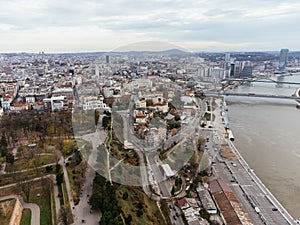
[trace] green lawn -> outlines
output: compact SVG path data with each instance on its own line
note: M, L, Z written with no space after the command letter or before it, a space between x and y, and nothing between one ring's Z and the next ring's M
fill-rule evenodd
M69 202L69 200L66 188L65 182L64 181L61 187L62 187L63 198L64 200L64 205L66 205L70 215L72 215L71 208ZM71 223L73 223L73 216L71 219Z
M204 116L204 118L208 121L212 120L211 119L211 113L207 113L207 111Z
M33 169L34 167L33 160L23 159L19 159L14 162L14 166L16 169L16 171L28 169ZM56 156L54 155L43 155L41 156L40 157L39 164L40 166L49 164L57 162L56 161ZM7 166L6 170L6 172L8 168L9 169Z
M13 175L11 174L1 174L0 177L0 186L8 185L9 184L16 183L17 181L16 179L18 178L27 177L28 180L33 178L37 177L35 173L33 172L35 171L27 171L29 172L24 172Z
M58 192L60 203L60 205L64 205L64 201L62 189L62 185L58 185Z
M80 199L79 198L80 192L79 187L74 184L74 179L77 175L78 174L73 174L72 172L73 168L67 167L67 170L69 179L72 192L73 200L74 200L74 204L78 203Z
M57 225L57 221L56 220L57 216L56 213L56 209L55 200L56 196L54 196L54 192L53 185L51 185L51 206L52 218L54 222L54 224L52 225Z
M107 134L107 138L106 145L109 146L112 138L112 131L110 130L108 130Z
M57 159L56 155L42 155L40 158L41 164L44 165L50 164L52 163L56 163L56 159Z
M32 203L39 205L40 209L40 223L44 225L52 225L51 203L51 193L49 189L44 189L41 187L37 187L33 189L32 189L30 193L29 202ZM41 194L40 195L38 198L37 194Z
M24 225L31 225L31 210L29 209L23 209L21 221L21 223L19 224Z

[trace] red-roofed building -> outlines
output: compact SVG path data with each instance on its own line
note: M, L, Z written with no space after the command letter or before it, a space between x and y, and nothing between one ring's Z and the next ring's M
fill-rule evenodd
M195 95L194 91L190 90L188 90L185 92L186 96L194 97Z
M183 210L190 207L189 203L187 202L186 198L181 198L183 199L179 199L178 202L178 206Z
M135 122L138 123L143 124L147 122L147 116L144 114L137 114L135 117Z

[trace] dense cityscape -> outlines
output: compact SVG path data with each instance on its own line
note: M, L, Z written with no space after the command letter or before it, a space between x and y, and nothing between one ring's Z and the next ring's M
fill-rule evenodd
M291 85L296 83L283 81L284 77L297 76L300 71L300 53L282 49L277 52L213 52L190 53L175 48L162 51L145 51L48 54L42 51L38 53L0 53L1 140L0 175L0 224L106 224L187 224L191 225L222 224L297 224L297 222L264 185L233 144L235 137L227 115L228 107L224 96L234 95L257 97L292 99L298 108L300 99L300 89L295 89L292 96L232 93L236 87L249 85L253 82L267 82Z

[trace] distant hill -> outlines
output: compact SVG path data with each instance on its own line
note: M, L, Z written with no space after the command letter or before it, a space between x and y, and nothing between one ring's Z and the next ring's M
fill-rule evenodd
M178 49L171 49L169 50L161 51L161 53L173 55L190 54L193 54L190 52L185 51Z
M288 55L290 57L300 57L300 51L291 51L293 52L289 52Z
M183 55L192 54L192 53L178 49L167 49L169 50L155 51L142 51L144 50L138 51L123 51L109 52L106 54L113 54L136 55L148 55L146 54L153 55L159 54L162 55Z

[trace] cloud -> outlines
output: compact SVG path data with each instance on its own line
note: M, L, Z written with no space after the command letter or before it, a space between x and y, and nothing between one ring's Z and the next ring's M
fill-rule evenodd
M0 5L0 30L1 34L0 41L7 51L18 51L18 48L31 50L42 49L49 49L49 51L67 51L113 49L116 45L148 40L165 41L185 43L192 49L197 49L200 45L202 49L227 48L232 45L233 50L248 50L261 48L262 50L271 49L279 49L285 42L292 48L300 49L300 43L295 40L295 36L299 36L299 30L296 22L300 20L300 16L297 11L300 5L297 0L254 0L250 3L244 0L238 1L216 0L212 1L206 0L119 0L106 1L92 0L79 1L79 0L52 1L40 0L1 0ZM30 40L39 40L34 42ZM3 46L0 51L4 50Z

